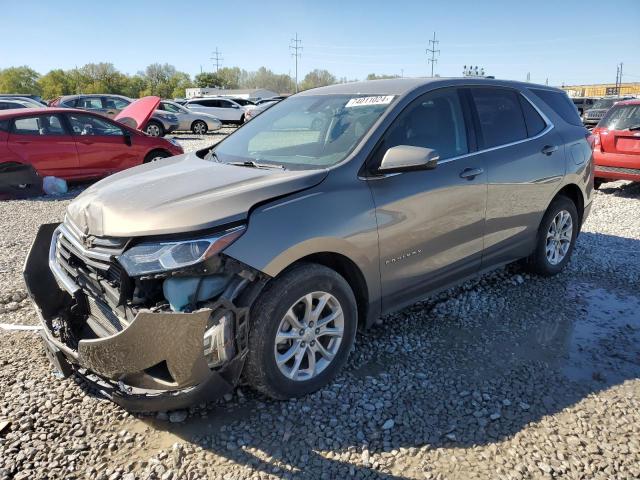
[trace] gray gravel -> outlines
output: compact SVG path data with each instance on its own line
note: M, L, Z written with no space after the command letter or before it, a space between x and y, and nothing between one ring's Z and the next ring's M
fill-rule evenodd
M274 403L242 386L223 400L183 411L147 416L134 416L92 394L76 379L59 380L52 373L35 332L0 332L0 479L73 478L111 479L362 478L640 478L640 270L640 186L617 181L596 194L592 214L585 225L568 271L549 280L528 275L513 265L382 319L376 327L360 335L345 370L331 386L306 398ZM0 202L0 323L36 324L36 317L27 302L19 271L39 224L60 219L70 198L77 194L81 186L62 198ZM177 135L188 150L198 149L223 137L213 133L204 139L189 135Z

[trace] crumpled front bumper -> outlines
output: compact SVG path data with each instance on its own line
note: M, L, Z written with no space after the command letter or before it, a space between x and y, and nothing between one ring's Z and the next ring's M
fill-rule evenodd
M203 352L203 335L212 309L204 309L189 313L140 311L129 325L115 335L94 339L80 339L75 349L64 343L56 333L56 327L66 320L60 317L60 313L76 302L78 296L85 295L70 277L62 278L48 265L55 260L55 248L51 247L55 239L57 224L48 224L40 227L25 264L24 277L28 292L44 328L42 334L48 357L56 368L66 377L75 371L106 397L132 411L152 411L176 409L217 398L231 391L238 380L244 361L244 355L238 355L218 370L210 370ZM153 375L153 368L160 365L170 378Z

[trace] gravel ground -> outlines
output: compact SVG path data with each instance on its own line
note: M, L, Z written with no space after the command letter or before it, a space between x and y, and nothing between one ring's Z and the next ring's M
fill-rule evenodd
M35 332L0 332L0 479L73 478L111 479L362 478L631 478L640 478L640 184L608 183L597 195L568 270L552 280L529 276L513 265L382 319L376 327L360 335L345 370L330 387L306 398L276 403L241 387L222 401L152 416L132 415L89 392L78 379L59 380L52 372ZM82 187L61 198L0 202L0 323L36 325L36 317L27 301L19 271L39 224L61 219L66 206ZM224 137L219 133L200 138L190 135L178 135L187 150L194 150Z

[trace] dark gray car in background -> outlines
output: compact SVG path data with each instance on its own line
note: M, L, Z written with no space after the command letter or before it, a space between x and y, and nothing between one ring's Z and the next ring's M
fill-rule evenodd
M213 147L118 173L88 188L69 205L63 224L42 225L25 265L25 282L42 320L44 344L53 363L66 374L76 371L106 396L132 410L172 409L227 393L240 379L273 398L289 398L313 392L331 380L348 358L357 330L370 326L379 317L478 274L523 258L527 268L541 275L555 275L567 265L582 224L591 207L593 169L590 144L574 106L562 90L528 83L469 78L461 79L399 79L343 84L306 91L280 102ZM303 126L295 126L294 118L305 118Z

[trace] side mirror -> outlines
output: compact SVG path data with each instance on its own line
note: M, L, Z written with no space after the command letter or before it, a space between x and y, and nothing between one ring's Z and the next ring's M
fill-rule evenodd
M238 109L241 108L237 105L236 105L231 106L235 109Z
M390 173L417 170L428 170L435 169L439 159L439 155L436 150L428 148L404 145L400 145L388 149L383 158L378 171L382 173Z
M125 130L123 134L124 143L129 146L133 145L132 144L132 141L131 136L129 132Z

